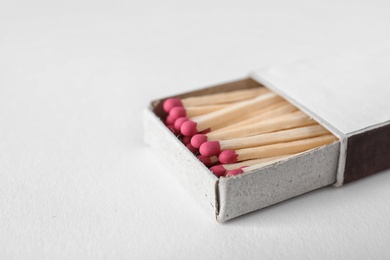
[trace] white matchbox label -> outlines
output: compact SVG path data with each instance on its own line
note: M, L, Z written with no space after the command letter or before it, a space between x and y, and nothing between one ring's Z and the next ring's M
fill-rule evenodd
M277 92L297 105L303 110L307 111L320 122L325 124L341 135L347 135L380 125L390 120L390 46L355 53L350 53L333 57L294 63L284 66L271 68L255 72L251 75L254 79Z

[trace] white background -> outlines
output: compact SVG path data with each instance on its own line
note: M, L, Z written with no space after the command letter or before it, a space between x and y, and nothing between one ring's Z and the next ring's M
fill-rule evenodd
M389 41L390 6L388 1L190 1L4 1L0 3L0 258L5 259L229 259L277 258L302 259L306 258L345 259L390 259L390 171L338 188L325 188L222 224L217 224L212 216L207 214L173 176L160 157L143 144L142 111L150 100L245 76L252 70L293 61L317 57Z

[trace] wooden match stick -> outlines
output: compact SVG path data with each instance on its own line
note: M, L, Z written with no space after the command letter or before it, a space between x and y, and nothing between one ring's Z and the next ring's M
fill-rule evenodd
M246 160L258 158L266 158L270 157L279 156L301 152L310 149L332 143L337 139L334 136L330 134L322 136L307 139L289 142L268 145L257 147L248 148L236 150L226 150L221 152L218 158L221 163L233 163Z
M209 156L218 155L221 150L234 150L259 146L264 145L286 142L290 141L310 138L312 137L324 135L329 133L326 129L319 125L314 125L312 126L308 126L273 132L257 135L246 137L237 138L225 140L215 141L209 141L202 144L199 149L200 154L205 156Z
M216 126L213 127L213 130L218 130L227 126L228 125L238 123L244 120L258 116L259 113L263 113L269 110L267 106L266 108L260 109L257 111L253 111L249 113L243 115L242 118L235 118L228 122L224 122L223 124ZM175 130L179 132L180 132L181 126L184 122L188 121L190 118L186 116L177 118L177 119L172 118L168 115L166 122L165 121L166 125L173 125ZM274 107L279 107L281 102L277 104L271 105L270 108L276 106ZM227 104L223 105L220 106L227 106L232 104L225 105ZM204 107L199 107L197 108L201 109Z
M228 177L237 175L248 172L256 170L283 160L285 160L289 158L298 155L296 154L293 155L280 157L278 158L272 157L275 159L273 159L248 166L244 166L231 170L227 170L225 174L225 177Z
M218 163L219 163L218 157L216 156L208 157L200 155L197 156L197 157L205 166L210 167Z
M173 98L169 98L164 101L163 108L168 114L173 107L188 107L210 105L223 104L241 101L253 98L258 95L265 94L271 91L263 87L259 87L255 88L248 89L238 90L230 92L226 92L213 94L201 96L184 98L183 99Z
M189 151L190 151L194 154L198 154L199 150L199 149L192 146L191 143L189 143L185 144L185 145Z
M247 125L269 119L288 114L294 112L296 112L298 109L289 103L283 100L282 101L272 105L268 106L260 111L254 115L245 119L239 121L232 124L228 122L224 127L213 130L214 133L216 133L224 131L227 129L231 129L242 126Z
M222 104L218 105L210 105L206 106L190 107L186 107L187 117L191 118L197 116L203 115L209 113L222 109L230 105L228 104Z
M192 136L203 130L208 129L212 130L214 126L222 124L234 118L240 117L240 115L262 108L283 99L274 93L266 93L268 94L261 95L255 98L235 103L230 106L202 116L196 117L190 120L183 123L181 127L181 133L185 136Z
M186 117L190 118L202 115L216 111L226 107L230 105L226 104L222 104L220 105L210 105L206 106L190 107L183 107L177 106L179 107L173 107L170 111L168 117L173 119L174 120L175 120L181 117Z
M242 167L247 167L261 163L264 163L270 161L280 159L278 160L288 156L279 156L275 157L258 159L254 159L241 162L239 162L231 164L221 164L213 166L210 169L217 177L224 176L227 171L238 169Z
M276 109L280 107L284 104L286 104L286 100L281 100L281 101L274 103L276 104L271 104L262 108L246 113L242 114L240 117L232 118L231 120L227 121L215 126L213 126L213 131L218 131L222 129L230 127L235 125L252 118L257 117L261 114L266 113L269 111Z
M270 132L299 127L315 124L316 122L300 111L296 112L263 121L255 123L248 125L244 125L240 127L226 129L223 131L214 132L212 131L206 134L198 134L192 137L191 143L194 147L199 148L204 142L209 141L225 140L256 135Z
M195 121L197 116L200 116L205 114L210 113L234 104L235 103L226 103L228 104L223 104L203 106L199 106L189 107L185 108L180 106L174 107L171 109L165 121L165 125L172 125L175 130L180 132L181 126L182 124L190 119L195 117ZM224 127L228 124L233 124L249 118L252 118L260 113L266 112L269 109L266 108L258 110L255 110L249 113L244 114L241 118L233 118L229 121L217 126L212 127L215 130ZM280 101L279 104L274 104L269 107L279 107L281 103Z

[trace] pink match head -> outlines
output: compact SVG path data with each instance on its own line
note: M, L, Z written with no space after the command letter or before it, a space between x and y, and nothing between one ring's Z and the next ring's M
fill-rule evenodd
M176 119L174 123L174 128L178 131L180 131L181 125L185 122L189 120L187 117L181 117L177 119Z
M218 162L218 158L214 157L208 157L200 155L196 157L205 165L205 166L210 167L217 163Z
M169 115L170 116L176 120L177 119L181 117L185 117L186 115L186 111L184 107L174 107L170 110Z
M182 139L182 143L186 145L190 143L191 139L191 137L185 136L183 136Z
M222 151L219 155L219 161L222 163L228 163L228 164L237 162L238 155L236 154L234 150L224 150L226 151Z
M165 100L163 104L163 108L165 112L169 113L172 108L175 107L181 106L182 107L183 105L180 99L174 98L169 98Z
M219 141L212 141L208 142L204 142L203 145L202 143L199 149L201 155L205 156L209 156L218 155L220 151L220 146ZM194 135L193 139L195 137ZM192 139L191 140L192 142Z
M203 134L198 134L194 135L191 139L191 143L194 147L199 148L200 148L200 147L203 143L207 141L207 136Z
M219 165L212 166L210 169L214 174L215 175L218 177L224 176L226 172L226 169L222 166L224 165L219 164Z
M243 168L238 168L240 169L236 169L228 171L225 176L227 177L232 176L238 175L244 172L242 169Z
M198 133L197 127L197 123L194 122L190 120L184 122L181 127L180 129L181 133L185 136L193 136Z
M194 154L198 153L198 149L192 146L191 143L187 143L186 146L190 151Z
M175 120L175 118L171 117L173 116L168 115L165 121L165 125L172 125L173 127Z

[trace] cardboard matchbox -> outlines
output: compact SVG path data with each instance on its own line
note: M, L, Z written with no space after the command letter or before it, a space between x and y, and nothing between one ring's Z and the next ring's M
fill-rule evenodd
M277 203L316 189L330 185L339 186L390 168L390 46L357 53L350 53L333 57L295 63L284 66L265 69L251 73L248 78L175 96L181 98L262 86L272 90L306 113L336 136L340 141L292 157L251 172L231 177L217 177L206 167L167 129L162 120L166 115L162 108L163 99L152 102L144 114L145 132L145 141L162 156L185 187L203 202L204 207L215 215L217 221L222 222L236 217Z

